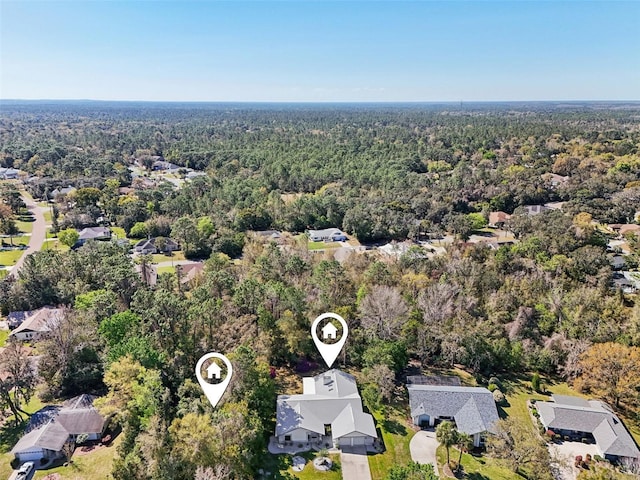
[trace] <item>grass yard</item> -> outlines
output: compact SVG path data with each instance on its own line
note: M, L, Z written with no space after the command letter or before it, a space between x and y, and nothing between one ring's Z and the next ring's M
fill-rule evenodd
M527 479L500 465L498 460L487 456L477 456L464 453L461 462L465 475L463 478L474 480L525 480ZM440 445L437 450L437 456L440 472L442 472L442 467L446 462L446 449ZM452 462L457 462L459 457L459 450L452 447L450 450L450 458Z
M9 334L10 334L10 330L0 330L0 347L4 347L8 338Z
M157 270L158 275L165 273L168 273L175 274L176 270L175 266L165 266L163 267L158 267Z
M168 262L172 261L185 260L184 253L181 251L176 251L170 256L162 254L152 254L152 263Z
M15 265L15 264L25 251L22 250L9 250L0 252L0 265L11 266Z
M20 220L15 222L19 230L24 233L32 233L33 229L33 224L35 220L36 219L31 219L30 221L26 221Z
M389 408L385 419L379 411L374 413L375 419L385 446L385 452L378 454L370 454L368 458L371 472L373 480L382 480L386 475L391 467L398 464L404 465L411 461L409 446L411 438L415 435L415 431L408 424L406 419L401 411Z
M296 478L303 480L325 479L326 480L340 480L342 479L339 455L328 455L333 462L333 466L331 470L326 472L322 472L315 469L312 463L314 459L320 452L304 452L296 454L303 457L308 461L302 472L296 472L291 469L292 459L294 455L287 454L277 455L266 453L261 463L262 469L266 472L272 473L268 478L272 478L276 480L282 479L284 474L292 475Z
M329 249L338 248L342 246L340 242L315 242L309 241L307 244L309 250L314 250Z
M127 238L126 235L124 228L120 227L109 227L113 235L117 236L117 239L122 239Z
M47 470L37 471L33 478L36 479L41 479L50 474L55 473L59 474L62 480L109 480L112 469L113 460L116 455L117 445L121 442L122 435L119 435L109 447L104 447L100 448L95 451L80 455L76 452L72 458L73 463L68 466L62 466Z
M0 269L0 280L1 280L6 277L9 273L9 271L5 269Z
M69 251L70 247L59 242L60 241L56 238L46 239L43 245L42 250L55 250L60 252Z
M52 215L51 210L46 210L48 211L43 212L43 214L45 221L47 224L51 224L52 222Z

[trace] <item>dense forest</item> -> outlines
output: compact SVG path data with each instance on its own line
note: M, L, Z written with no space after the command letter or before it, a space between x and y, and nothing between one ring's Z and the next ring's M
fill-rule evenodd
M55 188L75 186L74 202L55 202L57 228L80 228L104 222L122 228L129 237L164 236L179 239L188 257L206 259L204 275L186 288L173 273L161 274L153 289L140 280L125 246L94 241L71 251L40 251L27 259L17 278L6 278L0 285L0 307L4 313L63 304L65 318L40 349L39 392L45 399L66 398L88 391L101 394L100 405L124 430L112 476L117 479L253 478L262 466L265 443L274 428L275 394L281 393L276 372L300 372L321 360L309 337L309 323L318 314L332 310L348 320L351 333L339 366L357 373L364 401L372 412L399 397L409 365L441 369L461 367L483 385L492 377L543 376L565 380L584 391L605 399L639 423L640 305L636 295L612 288L609 240L615 236L604 224L633 224L640 207L640 105L594 104L333 105L61 104L3 104L0 116L0 166L27 171L26 188L35 198L47 198ZM293 234L327 226L340 228L366 245L392 240L456 237L443 256L426 256L418 243L394 261L367 250L339 262L327 253L314 253ZM227 352L239 371L222 405L214 411L204 400L191 372L198 358L208 351ZM168 183L122 191L137 184L128 167L158 158L205 174L176 187ZM626 383L608 388L589 379L610 360L593 349L610 341L632 360ZM505 225L518 241L495 248L465 241L485 224L491 210L513 214ZM259 240L246 232L270 228L293 233L285 245ZM628 234L627 269L637 268L640 251L639 235ZM522 207L564 201L562 208L528 216ZM549 479L549 469L535 464L524 467L530 478ZM550 175L567 177L558 185Z

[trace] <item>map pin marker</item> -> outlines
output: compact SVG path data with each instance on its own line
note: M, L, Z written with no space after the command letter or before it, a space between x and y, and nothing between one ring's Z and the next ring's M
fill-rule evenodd
M330 369L339 354L346 341L348 333L348 326L346 322L341 316L334 313L324 313L317 317L314 321L311 327L311 332L314 343ZM326 318L336 319L342 326L342 334L339 340L334 343L326 343L318 337L316 330L320 322ZM335 340L337 337L337 328L334 322L330 321L325 324L321 330L322 335L325 340Z
M195 370L198 381L210 403L215 407L220 400L229 384L232 376L232 365L226 356L219 353L211 353L204 354L198 361ZM202 375L202 368L205 362L210 359L218 359L222 361L226 367L226 375L222 378L223 372L219 362L212 360L206 368L206 379Z

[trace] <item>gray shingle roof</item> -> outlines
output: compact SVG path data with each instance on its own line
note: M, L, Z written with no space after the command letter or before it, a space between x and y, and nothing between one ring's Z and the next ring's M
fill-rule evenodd
M13 454L40 448L56 451L60 451L71 435L95 433L102 433L105 425L105 418L101 416L93 406L93 395L81 395L66 402L63 407L45 407L33 416L27 428L28 432L19 440L11 451Z
M44 333L50 331L50 326L59 322L63 313L62 309L48 307L44 307L35 311L27 318L14 330L9 334L12 335L25 331L30 331Z
M408 385L411 414L414 418L424 414L437 418L442 417L453 417L458 430L471 435L487 431L495 432L495 424L499 419L493 395L486 388L472 387L442 386L430 385Z
M554 402L537 402L536 407L540 415L540 420L545 427L551 429L565 430L592 433L598 446L603 454L624 457L640 458L640 451L631 436L617 416L604 403L594 400L586 401L577 397L561 396L554 396Z

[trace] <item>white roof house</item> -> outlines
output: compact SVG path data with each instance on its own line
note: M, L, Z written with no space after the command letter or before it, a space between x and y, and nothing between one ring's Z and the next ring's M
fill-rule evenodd
M361 399L353 376L339 370L333 369L319 375L303 379L303 394L295 395L279 395L277 401L277 412L276 435L279 444L298 443L305 445L324 442L341 446L360 445L372 445L377 436L373 418L370 414L363 412Z
M317 230L309 230L308 233L310 240L315 242L326 241L347 241L347 235L338 228L327 228L329 229Z

